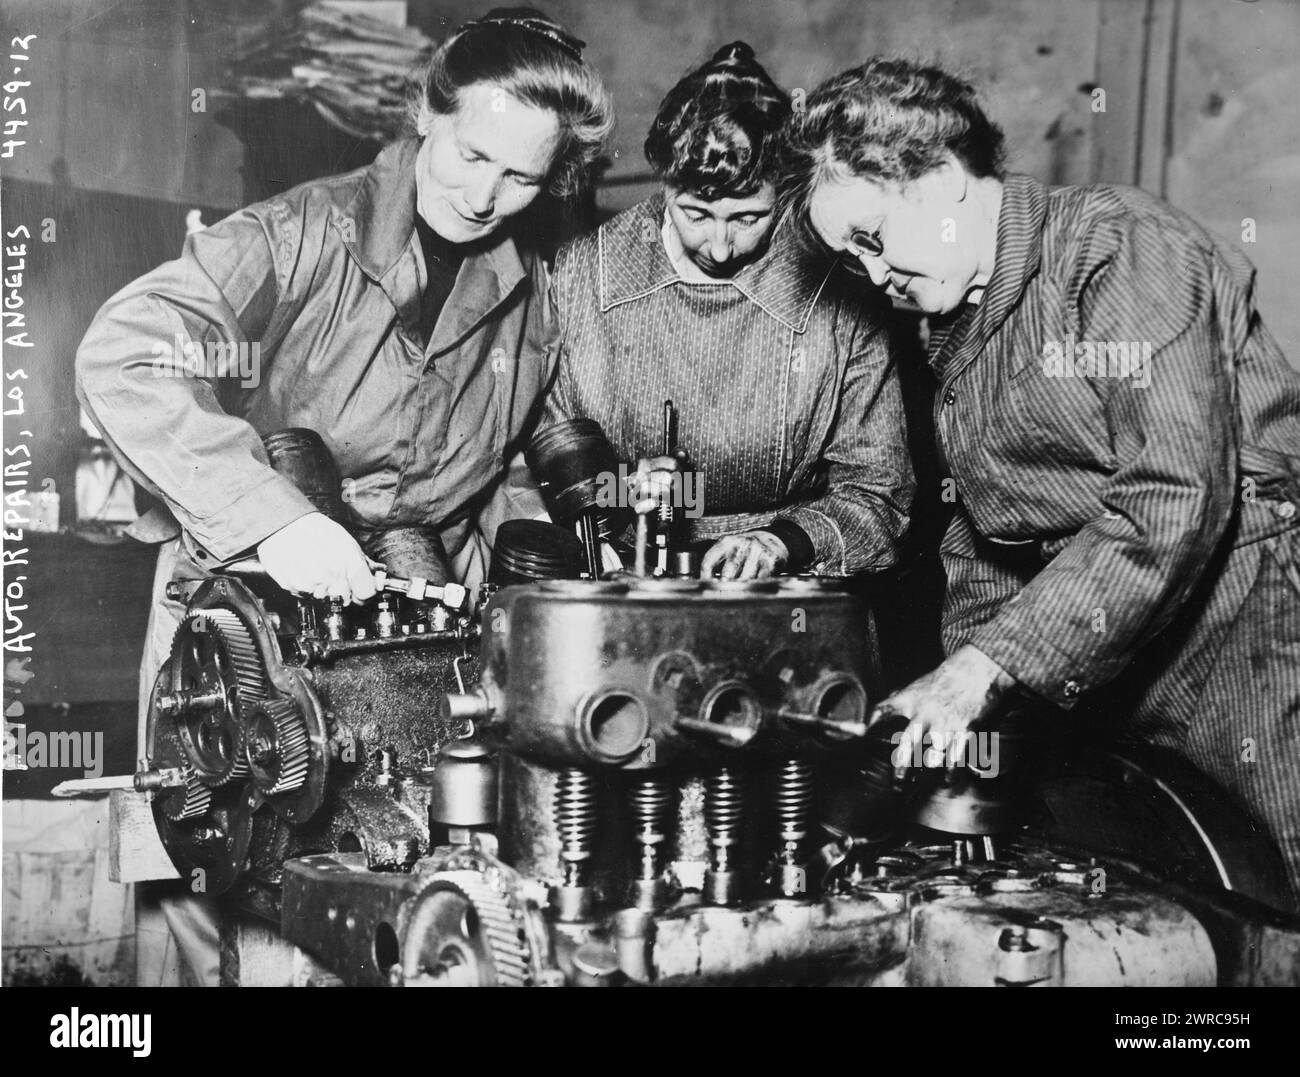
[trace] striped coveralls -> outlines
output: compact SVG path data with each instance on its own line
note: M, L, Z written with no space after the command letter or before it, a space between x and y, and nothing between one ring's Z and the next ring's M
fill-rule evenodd
M965 308L932 336L930 360L939 380L935 419L941 452L959 503L942 547L947 583L943 630L946 651L971 642L1032 691L1064 708L1117 716L1124 736L1172 747L1233 792L1276 840L1293 890L1300 897L1300 381L1254 309L1253 268L1238 252L1162 201L1130 187L1045 187L1027 176L1010 176L1004 186L993 275L981 303Z

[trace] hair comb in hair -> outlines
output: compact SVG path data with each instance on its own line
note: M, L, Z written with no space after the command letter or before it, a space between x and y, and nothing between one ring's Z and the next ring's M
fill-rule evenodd
M581 60L586 43L545 20L531 17L502 15L500 16L488 16L467 22L460 29L461 33L472 29L495 27L512 27L542 36L549 40L577 60Z

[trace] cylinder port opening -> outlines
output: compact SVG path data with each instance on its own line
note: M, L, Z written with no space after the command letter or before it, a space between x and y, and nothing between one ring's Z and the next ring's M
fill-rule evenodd
M641 749L649 734L649 721L645 708L639 699L625 692L608 692L592 699L586 705L580 730L589 749L602 759L609 761L623 761Z
M866 713L866 694L862 687L855 680L847 679L834 681L824 688L817 701L816 712L818 717L844 723L862 723Z
M713 690L701 706L700 717L702 721L726 727L747 741L757 733L762 714L761 706L747 688L738 684L725 684Z

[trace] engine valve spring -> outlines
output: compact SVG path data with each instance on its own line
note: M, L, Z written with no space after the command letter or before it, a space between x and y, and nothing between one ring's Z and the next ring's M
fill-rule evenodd
M647 777L638 777L631 793L631 805L635 828L635 838L641 849L640 878L644 880L653 880L658 876L660 868L660 852L667 836L671 805L669 784L661 778Z
M596 809L593 778L589 773L575 768L565 768L558 773L555 801L555 818L561 844L560 854L565 866L566 886L581 886L582 867L591 856L596 823Z
M740 776L730 768L723 766L707 779L705 792L704 813L714 871L729 871L732 850L739 842L741 821L744 805L744 799Z
M801 847L809 831L809 820L812 796L812 767L806 760L790 759L782 763L778 775L776 795L776 807L779 826L780 859L783 864L797 864Z

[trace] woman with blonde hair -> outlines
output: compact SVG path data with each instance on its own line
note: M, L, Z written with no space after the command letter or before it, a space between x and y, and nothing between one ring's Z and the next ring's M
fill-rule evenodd
M420 529L427 563L387 567L439 581L455 574L471 585L497 521L540 511L535 492L509 484L506 473L553 367L554 321L547 304L547 270L520 216L545 191L567 197L583 186L612 126L612 106L597 74L582 58L583 43L533 8L504 8L456 28L436 51L419 86L414 134L385 148L368 168L303 184L188 237L183 254L118 292L100 309L77 354L78 396L124 468L165 506L136 531L162 543L141 679L142 712L183 610L165 597L166 584L256 554L272 579L289 592L361 602L375 592L366 551L381 560L394 529ZM333 520L269 464L262 437L285 428L307 428L320 434L342 476L346 520ZM194 915L193 902L181 902L170 917L196 983L215 979L215 920ZM189 356L255 344L260 368L242 381L222 364L186 363Z

